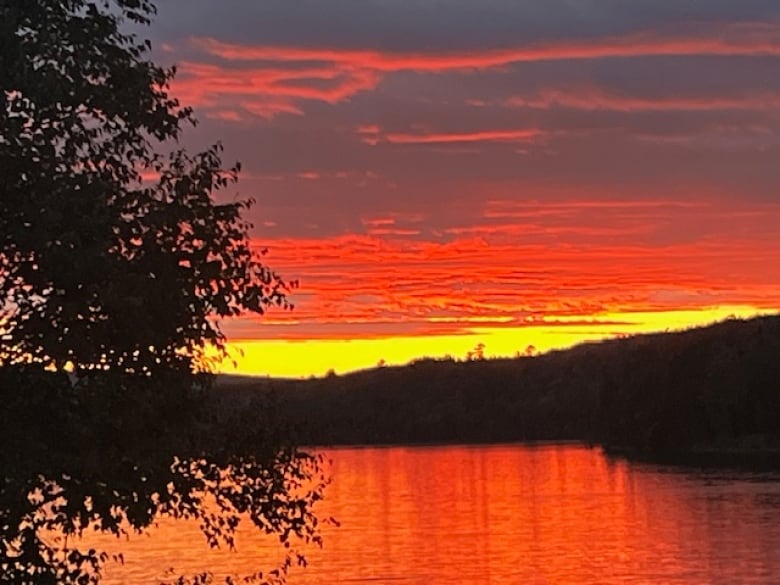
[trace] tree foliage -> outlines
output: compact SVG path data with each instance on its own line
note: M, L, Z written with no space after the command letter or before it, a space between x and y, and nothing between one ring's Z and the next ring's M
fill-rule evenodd
M296 535L305 540L319 540L311 509L325 485L318 458L285 445L270 423L245 425L239 433L220 430L238 427L225 420L212 420L202 407L210 385L208 351L224 356L227 343L219 319L287 304L288 285L262 262L248 235L251 225L241 217L253 202L216 196L236 181L240 167L224 168L219 144L193 156L177 146L184 129L195 122L191 109L183 106L169 93L174 72L150 61L150 44L128 31L150 23L156 9L149 0L0 0L0 265L0 565L0 583L96 583L105 558L96 551L80 551L44 534L76 535L89 526L117 534L128 529L142 530L163 514L197 518L210 543L230 545L239 518L244 517L288 543Z

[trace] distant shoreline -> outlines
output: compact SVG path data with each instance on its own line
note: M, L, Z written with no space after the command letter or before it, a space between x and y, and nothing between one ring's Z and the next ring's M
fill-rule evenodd
M780 467L780 315L734 320L681 332L659 333L578 346L569 350L529 357L459 361L423 359L404 367L380 368L339 376L302 380L247 379L218 382L213 395L217 408L226 408L283 429L293 444L321 446L328 449L371 447L429 447L455 445L530 445L578 444L601 448L609 456L631 460L708 467Z

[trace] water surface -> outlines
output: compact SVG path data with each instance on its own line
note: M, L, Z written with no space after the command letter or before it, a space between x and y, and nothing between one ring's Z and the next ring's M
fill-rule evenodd
M325 528L325 548L309 552L310 567L293 571L288 581L292 585L347 583L395 584L582 584L627 583L775 585L780 577L780 474L678 469L609 459L599 451L576 445L502 446L337 449L329 452L333 479L320 514L336 516L342 526ZM149 537L136 537L120 544L126 560L124 566L109 566L106 583L134 585L153 583L169 566L186 572L212 570L218 575L247 572L272 565L278 557L278 545L247 530L241 532L236 553L210 551L193 523L171 521L160 525Z

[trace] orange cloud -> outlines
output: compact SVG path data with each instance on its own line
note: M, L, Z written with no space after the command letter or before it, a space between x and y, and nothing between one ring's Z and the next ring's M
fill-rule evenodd
M401 228L372 228L368 230L368 234L374 236L413 236L421 234L420 230L415 229Z
M506 200L487 203L483 221L449 230L449 239L424 239L414 230L381 217L364 222L368 233L318 239L285 239L262 243L272 249L271 264L283 274L302 278L294 312L274 316L280 321L295 320L295 326L234 324L241 337L328 338L340 335L352 338L381 337L427 333L467 334L481 319L496 327L516 327L541 320L598 319L605 314L642 311L696 310L710 306L739 305L768 309L780 309L780 271L771 267L780 266L780 205L693 201L572 201L512 203ZM534 206L538 212L517 222L512 212L524 213Z

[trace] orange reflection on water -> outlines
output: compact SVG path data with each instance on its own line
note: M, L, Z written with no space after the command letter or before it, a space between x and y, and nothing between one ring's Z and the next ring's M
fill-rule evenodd
M574 447L537 448L497 447L369 450L349 452L351 464L346 469L337 463L334 472L339 478L329 497L343 505L333 511L336 516L355 517L355 503L365 511L349 530L347 521L332 545L340 548L330 554L351 556L363 578L454 583L559 582L566 577L585 576L624 556L626 548L619 529L623 523L614 517L626 516L626 503L633 507L632 498L626 496L626 466L611 466L598 453ZM610 534L601 551L593 547L594 532L604 533L603 525L619 528ZM360 494L359 500L350 504L350 494ZM408 559L411 563L398 563L398 559ZM340 460L338 451L333 460Z
M533 584L658 583L683 584L718 583L773 584L780 568L780 476L702 473L612 461L597 451L574 445L341 449L331 451L333 478L322 515L334 515L342 526L325 528L325 549L309 551L310 568L292 572L291 585L339 582L477 584L529 583ZM110 583L148 583L160 567L174 565L184 570L211 569L220 574L252 571L278 557L272 542L243 531L235 554L208 552L194 526L168 524L160 526L152 537L126 545L127 565L109 571Z

